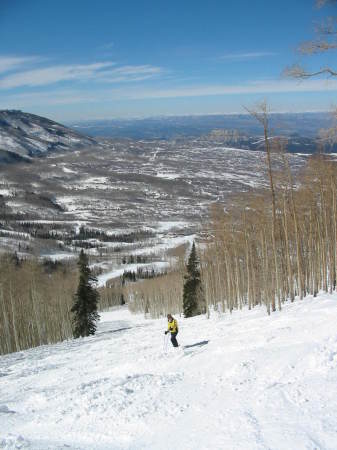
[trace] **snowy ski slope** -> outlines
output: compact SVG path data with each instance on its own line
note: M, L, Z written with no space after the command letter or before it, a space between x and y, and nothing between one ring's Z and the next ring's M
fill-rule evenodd
M184 320L178 318L180 325L179 342L187 348L173 349L170 345L165 353L164 338L165 320L146 320L141 316L133 316L125 309L103 313L98 334L93 337L38 348L0 357L0 449L47 449L113 450L117 449L190 450L280 449L284 450L337 449L337 297L324 294L315 299L311 298L285 305L283 310L268 317L264 309L259 307L250 312L245 310L219 316L215 312L210 320L200 317Z

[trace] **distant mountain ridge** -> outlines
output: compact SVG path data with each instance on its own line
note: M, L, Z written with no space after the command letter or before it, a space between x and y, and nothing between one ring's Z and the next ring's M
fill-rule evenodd
M119 138L144 139L155 139L198 138L208 134L215 130L223 130L236 131L241 135L252 137L261 135L263 131L261 126L250 114L215 114L213 115L167 116L132 119L119 119L91 120L69 123L69 125L79 131L94 137ZM320 129L333 127L332 116L329 112L308 112L306 113L271 113L269 119L271 133L275 135L289 137L298 136L309 139L315 139Z
M53 151L65 151L88 147L99 144L94 138L85 136L74 130L46 118L17 110L0 110L0 161L5 162L17 161L19 159L44 155Z
M73 123L68 127L46 118L17 110L0 110L0 163L16 162L23 159L28 160L32 157L45 155L51 152L71 151L104 145L104 138L113 139L167 140L178 139L194 139L216 143L225 144L230 147L253 150L261 148L260 138L262 133L261 126L249 114L237 115L219 115L158 117L143 119L123 119L92 121ZM280 114L270 114L270 127L272 136L283 136L288 138L288 151L292 152L315 153L318 145L317 136L320 129L332 127L332 116L328 113L304 113L292 114L288 113ZM327 151L337 151L337 145Z

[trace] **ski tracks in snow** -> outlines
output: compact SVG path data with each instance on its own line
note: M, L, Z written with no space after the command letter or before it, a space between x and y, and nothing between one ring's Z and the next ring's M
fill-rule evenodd
M209 320L200 317L184 320L178 318L181 330L177 338L182 347L174 350L169 342L167 352L163 352L163 332L166 327L166 320L146 320L140 316L131 316L126 309L104 313L96 336L38 348L2 357L0 361L0 448L8 450L20 448L38 450L58 449L87 450L167 450L173 446L175 450L296 449L337 449L337 335L335 324L337 297L322 296L285 306L284 311L275 313L269 318L261 307L251 311L238 311L230 315L214 316Z

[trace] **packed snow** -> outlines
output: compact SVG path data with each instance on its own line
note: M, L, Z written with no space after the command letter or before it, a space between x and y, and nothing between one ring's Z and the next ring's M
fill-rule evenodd
M146 319L141 315L131 315L126 308L103 313L96 336L37 348L1 357L0 362L0 449L13 449L136 450L143 449L155 450L264 449L323 449L332 450L337 448L337 340L336 316L337 295L322 294L317 298L308 297L302 301L285 304L283 310L268 316L262 307L221 315L214 311L209 320L203 316L187 319L177 317L180 327L178 338L181 347L175 349L165 339L166 319Z

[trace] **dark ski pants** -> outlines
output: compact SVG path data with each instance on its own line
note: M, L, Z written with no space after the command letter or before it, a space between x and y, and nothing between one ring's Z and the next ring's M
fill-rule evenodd
M176 337L178 333L178 332L174 333L171 333L171 342L173 346L174 347L178 347L179 345L177 341Z

